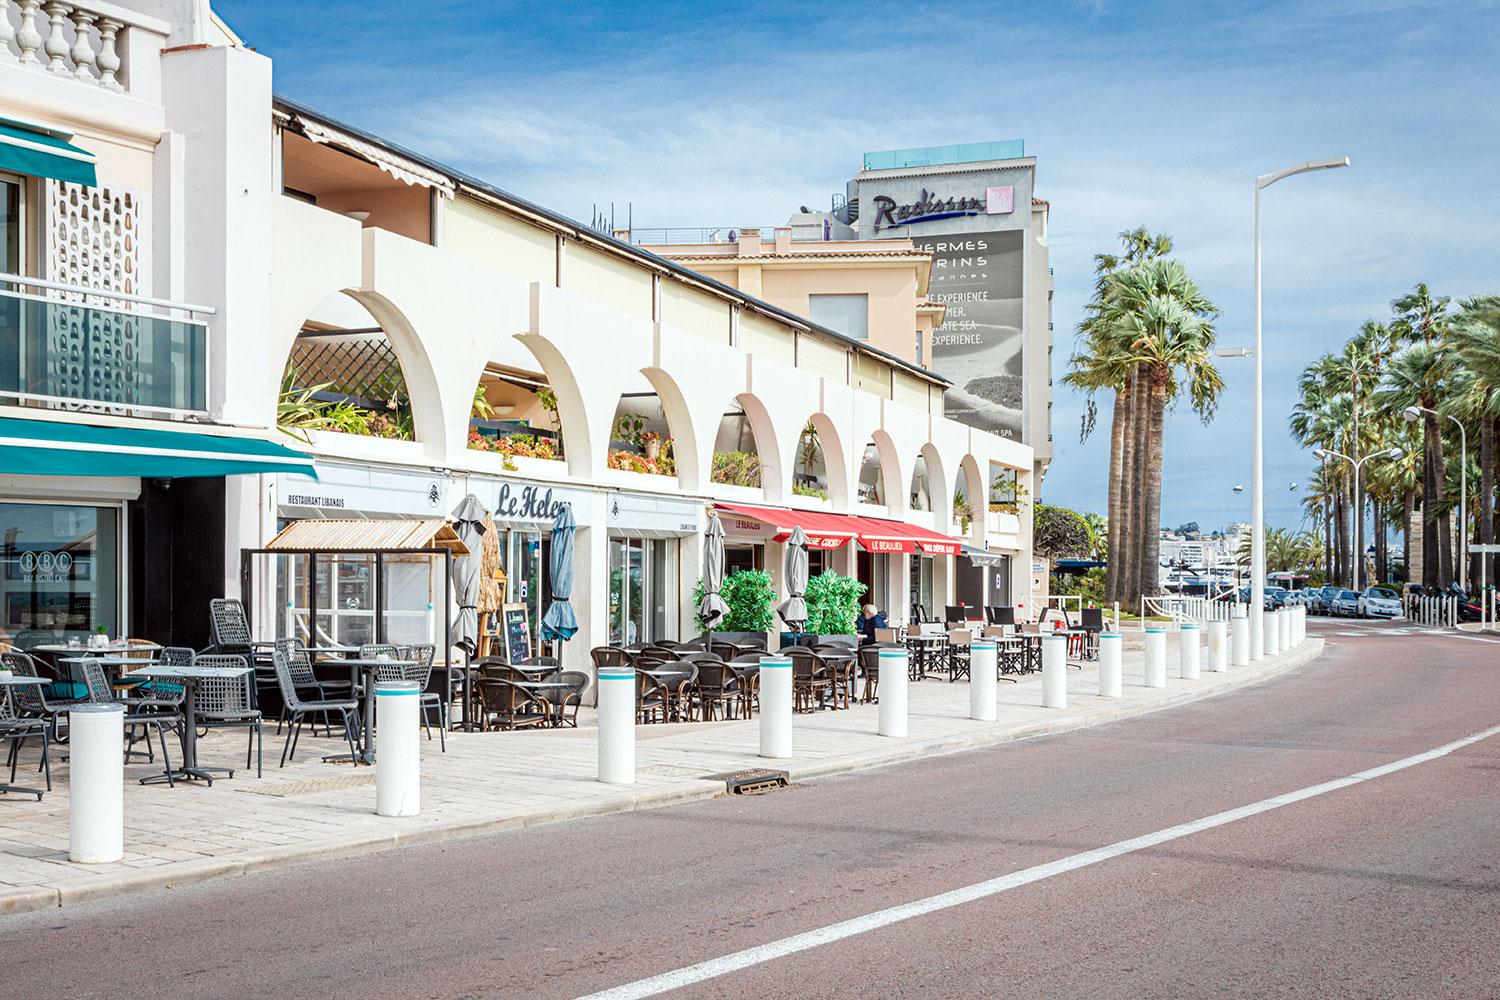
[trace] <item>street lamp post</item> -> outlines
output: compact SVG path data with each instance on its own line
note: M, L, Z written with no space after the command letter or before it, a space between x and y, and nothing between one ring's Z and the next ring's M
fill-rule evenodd
M1466 431L1463 422L1451 415L1445 415L1458 425L1461 438L1461 478L1459 530L1460 538L1460 572L1467 591L1469 577L1468 554L1469 549L1466 510L1467 488L1466 483L1467 459ZM1446 416L1430 408L1415 405L1405 408L1403 415L1408 422L1414 423L1421 419L1421 413L1430 413L1439 417Z
M1270 494L1279 492L1284 489L1294 493L1298 486L1298 482L1290 482L1282 486L1273 488L1264 492L1263 499L1268 498ZM1236 484L1232 489L1234 493L1238 494L1244 492L1245 488L1242 484ZM1261 599L1263 600L1264 575L1263 573L1262 584ZM1254 596L1254 591L1252 590L1252 600ZM1252 577L1252 588L1253 588L1253 575Z
M1393 447L1389 449L1374 452L1357 460L1331 449L1318 449L1312 454L1321 461L1331 457L1340 458L1350 462L1354 468L1356 495L1361 481L1363 464L1373 459L1379 458L1400 459L1405 453L1400 447ZM1355 533L1351 531L1351 554L1353 558L1353 590L1357 593L1362 592L1361 579L1363 560L1362 541L1355 540ZM1360 509L1355 512L1355 517L1362 522L1363 518L1363 504L1361 499Z
M1254 228L1254 319L1253 344L1252 507L1252 528L1251 589L1254 596L1263 595L1265 582L1265 553L1263 489L1263 365L1262 320L1262 272L1260 222L1261 193L1263 189L1286 177L1305 172L1349 166L1348 156L1304 162L1277 172L1260 176L1255 181ZM1263 601L1257 599L1250 602L1250 653L1252 661L1263 658Z

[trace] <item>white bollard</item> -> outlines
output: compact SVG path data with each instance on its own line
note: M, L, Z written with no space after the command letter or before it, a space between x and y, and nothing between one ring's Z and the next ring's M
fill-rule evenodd
M1067 707L1067 666L1066 655L1067 637L1058 635L1049 635L1042 638L1042 685L1043 691L1042 704L1043 708L1056 708L1063 709Z
M881 648L878 658L878 735L905 739L908 731L908 713L909 653L904 649L889 649Z
M998 644L992 641L974 640L970 646L970 718L979 721L994 722L997 718Z
M1102 632L1099 637L1099 680L1101 696L1117 698L1122 696L1122 635L1117 632Z
M1227 623L1222 620L1215 620L1208 623L1207 631L1209 656L1207 669L1211 672L1225 672L1228 657L1227 638Z
M1200 652L1201 630L1197 624L1183 624L1179 630L1179 675L1181 679L1200 679Z
M1250 620L1248 616L1235 616L1230 622L1230 661L1233 666L1248 666L1250 661Z
M376 760L376 814L383 816L417 816L420 810L420 766L419 759L421 686L415 681L378 682L375 688L378 750Z
M791 757L793 752L793 703L794 699L793 666L790 658L783 656L765 656L760 659L759 684L759 697L761 709L760 728L760 757L783 758Z
M1160 628L1147 628L1145 632L1145 687L1166 687L1165 656L1166 639L1164 630Z
M605 783L630 784L635 783L635 747L636 673L632 667L609 667L599 669L597 698L598 716L598 780Z
M1263 618L1264 625L1263 648L1264 656L1269 657L1275 655L1279 652L1279 644L1280 626L1275 611L1265 611Z
M1278 648L1282 651L1290 650L1294 644L1292 637L1292 610L1284 607L1277 612L1279 633L1278 638Z
M1306 630L1307 610L1307 606L1302 606L1297 609L1295 620L1295 630L1296 644L1300 646L1306 639L1307 634Z
M70 860L77 863L96 864L119 862L123 856L123 779L124 706L120 704L83 704L69 709L70 796Z

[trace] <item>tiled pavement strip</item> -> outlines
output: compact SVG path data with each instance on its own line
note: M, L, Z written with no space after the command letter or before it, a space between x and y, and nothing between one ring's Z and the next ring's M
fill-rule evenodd
M999 719L992 724L969 720L969 684L935 679L910 685L908 739L880 738L875 704L794 717L794 758L772 761L758 757L758 720L638 727L636 784L608 786L597 781L593 714L585 708L578 730L449 734L447 754L439 754L438 741L422 741L421 816L390 819L374 815L374 769L324 763L319 756L340 752L342 740L310 739L305 726L296 763L277 768L281 747L273 721L265 729L265 777L239 769L232 780L143 786L135 779L160 770L160 763L126 765L124 858L113 865L77 865L69 862L67 747L54 748L53 790L39 803L29 796L0 795L0 913L25 911L240 874L301 861L327 859L520 827L704 799L724 793L724 785L701 776L757 767L785 768L795 782L1093 725L1185 703L1267 678L1319 656L1323 640L1310 638L1300 648L1246 667L1189 681L1177 679L1175 642L1169 643L1166 689L1145 689L1142 652L1125 651L1123 699L1099 698L1097 663L1069 670L1069 708L1042 709L1039 674L999 685ZM244 731L217 731L198 742L203 764L239 767L244 761ZM16 780L32 785L39 756L29 743Z

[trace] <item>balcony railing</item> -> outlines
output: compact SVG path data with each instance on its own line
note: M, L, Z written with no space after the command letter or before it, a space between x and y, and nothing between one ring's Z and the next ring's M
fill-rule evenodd
M55 0L0 0L0 65L11 64L42 71L61 78L69 78L115 92L128 92L151 100L155 95L132 85L132 58L157 59L168 33L167 22L102 0L78 3ZM154 68L141 75L154 80Z
M0 399L26 403L95 407L185 415L207 413L208 333L206 324L192 315L215 313L212 307L184 304L0 273ZM189 318L161 314L142 307L188 314Z

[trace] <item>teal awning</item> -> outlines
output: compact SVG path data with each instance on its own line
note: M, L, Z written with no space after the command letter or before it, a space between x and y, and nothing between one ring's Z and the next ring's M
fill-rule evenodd
M209 477L268 472L294 472L317 478L312 457L265 439L183 431L128 428L0 417L0 473L19 475L158 478Z
M48 178L93 187L97 185L94 155L66 141L72 135L0 117L0 170Z

